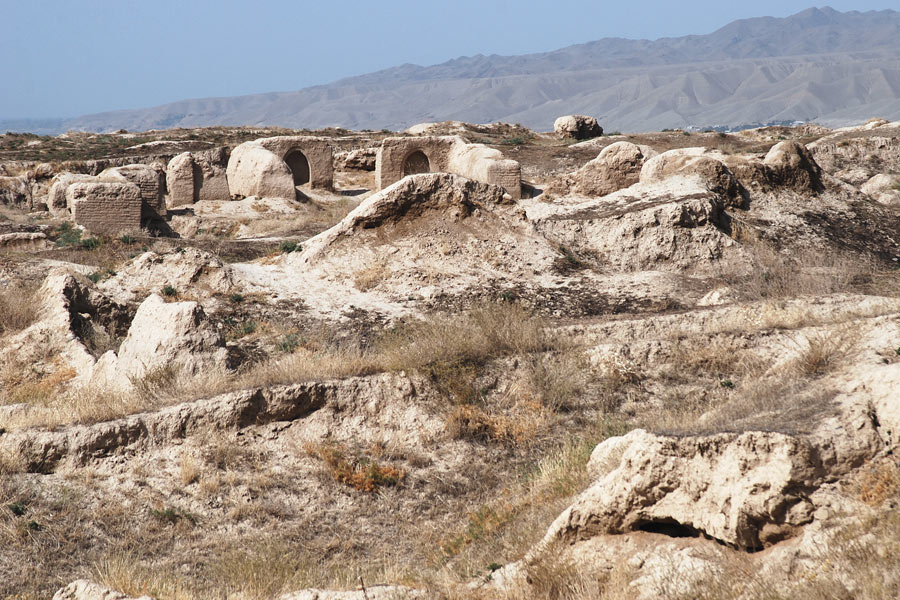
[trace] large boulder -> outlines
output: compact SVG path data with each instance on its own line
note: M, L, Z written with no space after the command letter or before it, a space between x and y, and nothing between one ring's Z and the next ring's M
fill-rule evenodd
M559 117L554 123L554 130L556 134L562 137L582 140L601 136L604 132L595 117L581 115L570 115Z
M900 205L900 175L892 174L878 174L868 180L859 187L861 191L880 203L890 205Z
M622 141L614 143L604 148L596 158L588 163L574 174L575 190L579 193L588 196L603 196L632 185L638 182L642 166L646 157L640 147L632 143Z
M639 178L640 182L648 184L661 182L669 178L677 176L698 179L706 189L734 203L741 204L741 186L731 170L721 161L706 154L705 148L687 148L668 151L646 161L643 166Z
M773 179L776 184L793 188L799 191L810 191L817 192L823 190L822 177L822 170L815 160L812 154L804 145L792 140L787 140L778 143L770 149L764 160L764 164L769 167L773 175Z
M97 383L126 389L145 376L172 368L174 374L196 375L212 371L224 373L227 367L227 351L223 334L210 323L205 313L198 303L192 301L168 303L158 295L152 293L139 307L126 336L117 353L109 351L99 359L94 370L93 380Z
M227 168L227 178L230 194L233 198L242 198L252 196L270 198L296 199L296 193L293 174L285 162L274 153L255 142L247 142L238 146L232 151Z
M142 211L141 189L132 183L88 182L77 182L68 186L66 193L66 201L71 210L75 222L93 233L109 235L116 235L125 231L133 231L140 228Z

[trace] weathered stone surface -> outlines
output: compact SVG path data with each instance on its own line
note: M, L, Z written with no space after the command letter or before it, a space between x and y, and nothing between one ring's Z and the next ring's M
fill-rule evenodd
M642 430L635 430L626 436L628 443L616 468L597 481L553 523L546 539L584 539L600 533L622 533L635 530L655 530L671 527L700 532L726 543L749 549L759 548L788 536L793 528L810 522L812 509L807 495L824 474L818 454L808 442L796 437L770 432L754 432L686 437L654 435ZM589 470L601 473L600 464L609 454L609 448L601 444L594 452Z
M166 303L159 295L151 294L139 307L126 337L122 343L117 354L109 351L98 360L92 379L100 385L106 384L121 388L127 388L134 382L155 371L172 368L173 375L182 374L195 375L202 372L224 372L227 365L227 354L223 333L210 324L201 306L195 302L178 302Z
M12 177L0 176L0 204L3 204L26 209L32 209L32 197L31 182L27 176L18 176Z
M803 145L791 140L787 140L778 143L770 149L764 160L764 164L772 170L778 184L806 191L818 192L823 189L821 176L822 170L813 157L812 153Z
M89 581L81 579L73 582L57 591L53 596L53 600L153 600L148 596L142 596L136 599L121 593Z
M337 169L342 170L370 171L375 171L378 148L363 148L335 154L335 164Z
M0 234L0 248L11 249L20 249L35 250L44 249L50 245L44 233L36 232L18 232L16 233Z
M715 158L704 155L706 149L700 148L687 148L668 151L646 161L642 167L639 179L642 183L654 183L663 181L669 177L678 176L695 178L702 182L706 189L728 200L740 203L740 185L735 176L725 164Z
M148 218L155 215L164 216L166 208L165 203L165 178L163 173L149 165L141 164L131 164L122 166L114 167L105 170L98 176L101 181L120 182L130 182L140 187L140 196L143 203L144 216Z
M69 185L78 182L84 182L97 181L96 177L89 175L66 173L60 173L53 178L50 187L47 200L47 205L50 212L55 216L64 216L70 213L71 209L67 202L66 191Z
M408 175L425 172L441 172L454 174L501 187L514 199L521 198L521 168L518 162L506 159L499 151L480 144L468 144L458 136L424 136L404 138L385 138L378 153L376 164L376 184L379 190L385 188Z
M578 115L570 115L559 117L554 123L554 130L559 136L581 140L602 136L603 130L596 118L590 116Z
M638 182L645 158L644 154L639 146L628 142L616 142L604 148L596 158L588 163L574 174L575 189L578 193L589 196L604 196Z
M251 196L271 198L297 199L292 172L282 159L256 142L247 142L238 146L232 151L227 168L227 177L230 195L236 199Z
M892 174L879 174L866 181L860 188L861 191L880 203L888 205L900 205L900 175Z
M90 182L77 182L70 185L66 191L67 204L71 209L74 221L94 233L108 235L115 235L125 231L139 230L141 224L142 208L141 190L137 185L130 183Z

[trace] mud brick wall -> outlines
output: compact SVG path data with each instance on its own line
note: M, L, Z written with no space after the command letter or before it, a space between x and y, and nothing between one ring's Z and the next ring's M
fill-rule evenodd
M140 228L142 202L140 186L130 183L92 182L78 182L69 186L66 191L67 203L71 207L74 221L92 233L104 235L116 235L122 232Z

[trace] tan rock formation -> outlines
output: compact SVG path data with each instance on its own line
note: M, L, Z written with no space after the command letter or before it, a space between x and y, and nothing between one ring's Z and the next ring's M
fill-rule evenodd
M148 596L142 596L136 599L126 595L87 580L81 579L73 582L57 591L53 596L53 600L153 600Z
M811 152L803 145L791 140L787 140L778 143L770 149L764 160L764 164L772 170L774 182L778 185L785 186L806 191L817 192L823 188L821 167L817 164Z
M643 183L657 183L674 176L678 176L697 179L710 191L727 199L729 203L742 204L740 185L734 175L723 162L706 154L706 150L702 148L688 148L668 151L646 161L642 167L639 180Z
M634 144L627 142L616 142L604 148L596 158L588 163L573 175L575 191L580 194L588 196L603 196L630 186L639 180L641 169L646 158L641 148Z
M602 136L603 130L596 118L590 116L578 115L569 115L557 118L554 124L554 132L561 137L571 138L582 140Z
M159 295L151 294L138 308L127 335L116 354L110 350L100 358L95 366L92 381L97 384L126 389L148 374L170 368L174 375L181 374L195 375L202 372L224 372L227 365L227 353L223 334L209 323L203 310L198 303L192 301L166 303Z

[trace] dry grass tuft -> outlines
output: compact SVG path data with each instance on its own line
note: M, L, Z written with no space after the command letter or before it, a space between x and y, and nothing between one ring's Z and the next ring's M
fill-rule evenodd
M31 288L17 287L0 290L0 336L22 331L37 320L39 304L34 301L35 290Z
M871 506L880 507L890 500L900 498L900 466L891 459L878 464L867 466L860 471L853 485L854 495L862 501Z
M356 272L353 277L354 285L358 290L364 292L374 288L380 283L390 277L391 273L390 269L385 261L376 261L367 267Z
M336 443L321 444L307 443L302 447L308 455L320 459L326 466L330 475L337 481L360 491L372 493L382 487L391 487L399 485L406 476L405 471L391 464L380 463L366 456L360 452L351 452L345 447Z
M817 331L807 335L802 341L798 340L794 343L800 347L798 355L790 364L791 369L801 376L819 376L827 373L841 365L853 350L858 342L858 331L847 327Z

